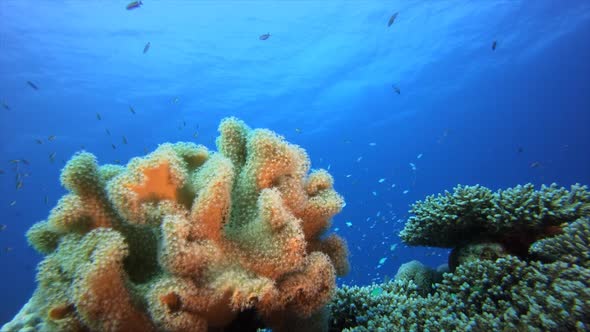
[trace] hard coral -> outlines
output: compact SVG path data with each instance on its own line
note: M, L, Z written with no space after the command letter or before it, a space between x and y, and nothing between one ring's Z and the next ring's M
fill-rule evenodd
M405 227L400 233L402 240L411 245L421 245L454 248L471 243L490 242L502 243L510 253L521 256L526 255L529 247L535 240L560 233L563 224L573 222L578 218L590 215L590 193L585 186L574 185L568 190L553 184L549 186L542 186L540 190L535 190L532 184L492 192L483 186L457 186L452 193L446 192L437 196L429 196L423 201L416 202L410 211L415 215L410 217Z
M309 174L310 162L304 150L268 130L251 130L241 121L230 117L220 124L217 153L191 143L164 144L146 157L132 159L126 167L107 165L99 167L94 156L85 152L75 155L64 168L61 178L63 185L70 191L51 212L48 220L34 225L28 233L29 242L46 257L39 267L38 288L26 308L26 315L37 315L35 328L58 331L94 330L99 331L204 331L210 328L223 328L256 312L269 328L288 329L292 326L322 326L309 321L322 316L322 309L333 293L336 273L345 273L348 269L346 245L338 236L322 237L333 216L341 210L344 201L333 189L333 178L323 169ZM17 326L20 315L5 327Z

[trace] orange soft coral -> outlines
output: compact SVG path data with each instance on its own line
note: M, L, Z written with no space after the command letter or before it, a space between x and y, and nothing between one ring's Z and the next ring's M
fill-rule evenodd
M346 273L348 269L346 245L337 235L323 237L334 215L341 210L344 200L333 190L333 179L325 170L309 173L310 163L304 150L269 130L251 130L239 120L231 118L222 122L217 142L220 152L216 153L191 143L163 144L144 158L133 158L126 167L97 166L95 157L87 153L78 154L65 166L62 182L70 191L52 212L48 221L41 223L30 232L29 240L47 256L39 269L39 286L33 298L46 300L40 311L50 330L151 331L205 331L211 328L223 328L237 323L262 317L266 324L279 330L291 327L278 323L285 317L290 322L308 319L321 311L333 293L336 274Z

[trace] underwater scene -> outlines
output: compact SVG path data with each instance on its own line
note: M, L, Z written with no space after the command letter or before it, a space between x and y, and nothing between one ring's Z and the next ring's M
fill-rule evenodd
M0 331L590 331L590 1L512 0L450 1L304 0L60 1L4 0L0 2L0 279Z

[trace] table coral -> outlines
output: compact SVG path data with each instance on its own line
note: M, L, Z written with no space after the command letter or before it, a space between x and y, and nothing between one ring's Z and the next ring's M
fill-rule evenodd
M304 150L268 130L252 130L236 118L227 118L219 126L218 153L192 143L163 144L146 157L132 159L125 168L111 165L98 166L95 156L87 152L77 153L62 170L61 182L69 191L51 212L47 220L34 225L27 234L30 244L46 256L39 266L37 290L27 305L3 330L36 329L52 331L146 331L155 330L178 331L199 331L230 326L253 311L266 327L285 331L290 326L322 326L310 321L319 317L334 291L336 274L345 274L348 269L346 245L342 239L334 235L324 238L332 217L342 209L344 201L333 189L333 178L324 170L310 171L310 162Z
M585 186L574 185L568 190L553 184L549 186L543 186L537 191L532 184L505 189L494 192L482 186L457 186L452 193L446 192L437 196L429 196L423 201L416 202L409 211L415 215L410 217L400 235L406 244L454 248L471 243L498 242L505 246L508 252L522 256L527 254L530 244L543 237L560 233L563 224L572 222L579 218L590 214L590 193Z
M347 286L339 288L329 307L331 314L331 331L530 331L534 332L549 331L588 331L590 327L590 227L590 220L587 216L565 226L562 234L537 241L531 246L531 250L540 255L545 261L529 261L510 255L496 259L470 260L458 266L453 273L444 273L441 283L434 283L432 292L426 294L414 279L400 278L391 282L363 287Z

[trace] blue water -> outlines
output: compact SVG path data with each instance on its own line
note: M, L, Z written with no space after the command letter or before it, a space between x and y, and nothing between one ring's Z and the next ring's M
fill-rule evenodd
M28 247L23 233L34 223L43 219L65 191L59 184L59 172L65 161L82 147L96 155L101 163L125 162L132 157L146 154L162 142L195 141L213 149L219 120L227 116L238 116L254 128L269 128L308 150L314 168L330 168L337 189L348 203L331 228L345 238L349 246L352 271L338 283L367 284L394 275L399 265L415 258L433 267L447 261L447 250L406 247L396 234L403 227L411 203L460 184L480 184L495 189L527 183L590 184L590 3L586 1L223 1L145 1L140 9L125 11L126 1L58 1L4 0L0 2L0 99L9 109L0 106L0 223L7 226L0 234L0 325L12 318L34 291L35 267L42 257ZM30 165L18 164L24 187L16 189L14 159L26 159ZM387 21L394 12L400 12L392 27L387 28ZM264 33L272 34L266 41L257 38ZM28 86L27 80L38 86L38 91ZM143 54L147 41L152 47Z

